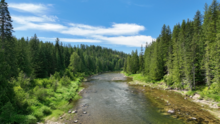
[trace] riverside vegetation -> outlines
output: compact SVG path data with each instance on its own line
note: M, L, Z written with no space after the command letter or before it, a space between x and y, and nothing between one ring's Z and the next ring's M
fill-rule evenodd
M181 24L177 23L174 27L172 33L169 26L163 25L161 33L157 39L151 43L146 45L145 52L142 47L139 57L137 50L132 52L127 58L124 64L124 72L130 75L134 74L135 78L143 81L155 83L155 84L163 82L166 86L172 89L183 90L187 90L188 95L200 94L200 99L208 99L220 102L220 45L220 5L217 0L213 0L212 4L209 7L206 3L204 9L204 15L202 15L200 11L197 11L193 20L183 20Z
M0 5L0 21L1 19L0 26L1 35L0 42L0 115L0 123L35 123L38 121L43 121L47 117L58 117L72 107L72 101L79 99L80 97L77 92L81 89L81 82L84 77L95 74L108 71L120 70L123 66L126 55L125 53L116 51L98 46L90 45L92 46L82 45L79 46L63 45L57 37L55 44L48 42L43 42L38 39L36 35L29 39L22 38L18 39L12 36L13 29L12 22L5 0L1 0Z

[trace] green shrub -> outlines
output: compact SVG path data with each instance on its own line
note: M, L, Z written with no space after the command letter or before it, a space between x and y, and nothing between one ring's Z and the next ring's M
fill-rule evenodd
M40 110L34 110L36 111L32 114L39 120L44 116L44 115L42 111Z
M56 78L59 82L60 78L60 73L59 72L55 72L54 76L55 80Z
M67 86L71 84L71 81L69 77L65 76L63 76L60 81L60 84L64 86Z
M42 85L44 88L48 88L52 85L52 81L48 79L43 79L42 81Z
M38 89L36 92L36 96L39 101L44 102L45 101L47 96L47 92L46 89L42 88Z
M27 121L25 121L29 124L33 124L37 123L37 118L35 116L31 115L27 115L26 118Z
M166 82L166 85L169 86L173 85L174 82L172 80L172 75L170 74L168 75L166 75L163 77L165 82Z
M196 91L188 91L186 94L186 95L191 96L195 95Z
M72 72L71 73L70 69L66 69L64 73L64 76L66 76L70 78L71 80L75 80L75 79Z
M52 113L51 109L49 107L45 106L44 106L40 109L43 109L40 111L42 111L44 115L48 115Z
M50 81L54 92L56 92L56 91L58 87L58 81L59 80L55 79L55 77L51 75L50 77Z

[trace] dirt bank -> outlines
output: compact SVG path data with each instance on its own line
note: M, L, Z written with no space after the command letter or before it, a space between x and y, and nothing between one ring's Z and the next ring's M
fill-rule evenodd
M188 96L186 95L187 91L181 90L176 90L170 89L166 86L164 82L159 83L159 84L148 83L135 80L132 81L128 83L131 85L140 85L144 87L148 87L147 86L153 89L167 90L167 91L171 92L175 92L181 94L182 94L183 98L186 100L192 101L192 102L196 103L201 106L201 109L207 111L217 118L218 119L220 120L220 107L218 105L219 103L214 101L208 100L200 99L200 95L198 94L196 94L192 96Z

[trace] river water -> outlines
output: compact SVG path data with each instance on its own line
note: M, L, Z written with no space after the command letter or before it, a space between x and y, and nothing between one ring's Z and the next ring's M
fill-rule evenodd
M84 82L85 90L81 94L83 98L76 102L76 106L71 110L77 110L77 113L72 115L69 119L64 122L67 123L74 123L75 119L79 121L76 123L87 124L168 124L199 123L210 123L204 120L198 122L199 119L195 120L186 120L184 116L179 117L175 115L165 114L168 112L162 107L166 107L164 102L161 100L155 100L156 96L150 94L158 94L167 96L172 94L161 93L155 92L156 93L146 92L151 90L149 87L134 86L130 86L126 83L132 80L119 73L107 73L89 78L87 82ZM163 103L164 106L159 106Z

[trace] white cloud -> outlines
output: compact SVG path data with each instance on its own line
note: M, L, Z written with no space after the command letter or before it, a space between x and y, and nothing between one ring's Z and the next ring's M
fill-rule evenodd
M13 3L9 4L9 7L21 11L29 12L32 14L28 16L26 16L12 15L12 20L13 20L15 24L14 29L15 31L24 30L39 30L43 31L56 32L61 34L65 34L73 36L78 36L83 37L82 39L70 38L60 38L60 41L65 42L84 42L95 43L104 42L110 44L124 45L127 46L139 47L146 44L146 42L150 43L151 42L155 39L150 36L142 35L139 34L140 32L146 30L144 26L132 23L113 23L110 27L94 26L82 24L72 23L65 25L58 23L58 17L56 16L50 16L45 14L49 7L54 6L51 4L46 4L48 5L40 4L34 4L20 3L14 4L16 3ZM47 41L55 41L56 38L38 37L41 39Z
M92 36L95 38L103 41L107 41L108 43L122 45L136 47L140 47L141 45L145 45L147 41L149 43L150 43L155 40L155 39L150 36L141 35L137 35L135 36L123 36L113 37L97 36Z
M67 28L64 26L59 24L45 23L35 24L37 23L27 23L26 25L15 27L14 31L15 29L15 31L18 30L27 30L32 29L37 30L52 31L58 32L60 30L64 30Z
M20 24L24 24L24 25L31 22L54 22L59 19L57 18L59 17L53 16L49 16L45 15L41 16L17 16L13 15L11 16L13 21L15 21L15 22Z
M100 40L88 39L81 39L67 38L59 38L61 42L84 42L91 43L95 43L102 42ZM46 41L54 41L57 39L55 38L51 38L43 37L39 37L39 39L41 39L42 41L42 39Z
M126 23L118 24L116 23L112 25L113 26L109 28L101 27L97 27L81 24L76 24L72 23L68 25L72 26L67 30L61 32L61 33L75 35L84 36L101 35L132 35L137 34L145 29L145 27L140 25L134 24L130 24Z
M43 4L39 4L27 3L9 3L9 7L20 11L34 13L34 14L39 13L37 14L44 13L45 13L46 10L48 10L47 6ZM50 4L49 6L51 6Z
M110 27L106 28L107 27L96 26L92 26L88 25L71 23L67 26L56 23L49 23L52 22L57 22L55 21L59 19L55 16L49 16L43 15L45 16L12 16L12 20L13 20L19 25L17 29L16 27L15 30L27 30L31 29L38 30L45 30L58 32L64 34L68 34L78 36L83 36L90 37L94 35L135 35L139 33L141 31L145 30L145 27L140 25L135 24L123 23L119 24L115 23Z

